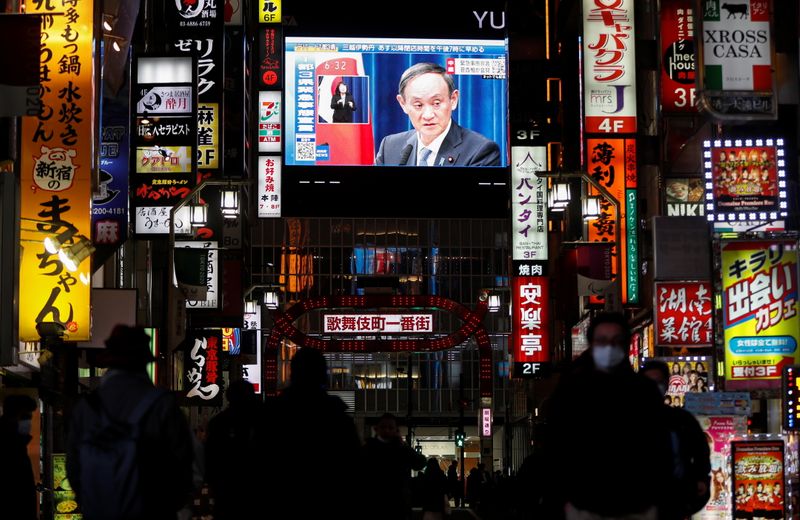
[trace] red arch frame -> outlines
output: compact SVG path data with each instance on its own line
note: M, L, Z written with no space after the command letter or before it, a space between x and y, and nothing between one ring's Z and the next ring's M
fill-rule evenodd
M483 320L488 309L487 297L479 298L475 309L471 310L455 301L439 296L417 295L409 296L387 295L372 295L368 296L326 296L302 300L292 305L285 311L271 310L274 324L268 340L264 359L265 391L268 396L277 394L277 358L281 338L286 337L298 345L319 349L326 352L430 352L450 349L466 341L471 335L475 336L479 352L479 388L481 397L492 397L492 359L491 344ZM410 307L442 310L452 312L463 322L461 327L444 338L412 340L381 339L377 340L322 340L309 337L294 327L293 322L307 312L318 309L410 308Z

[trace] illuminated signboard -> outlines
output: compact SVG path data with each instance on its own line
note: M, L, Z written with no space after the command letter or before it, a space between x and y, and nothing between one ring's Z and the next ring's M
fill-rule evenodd
M262 389L262 361L261 346L262 342L261 319L261 311L260 306L256 306L256 312L252 313L245 313L243 317L243 329L247 331L254 331L256 338L256 364L242 364L242 378L253 384L255 393L261 393Z
M748 518L754 510L762 510L766 512L761 518L785 518L786 494L784 442L778 438L773 440L744 440L731 442L732 473L731 496L733 518ZM752 495L758 497L759 502L753 502L747 499Z
M548 373L550 359L550 329L549 306L549 278L541 276L519 276L512 278L512 344L514 364L514 377L540 377Z
M712 293L710 282L657 282L655 284L655 312L656 346L709 346L713 344Z
M134 215L134 233L141 235L165 234L169 232L169 210L187 196L197 184L197 163L196 156L198 136L197 132L196 57L166 57L142 56L134 58L132 68L133 74L131 98L136 108L132 116L132 130L131 146L136 150L131 155L130 186L132 211ZM181 233L190 227L182 225L179 229L176 220L176 232Z
M702 66L697 71L701 73L700 84L706 109L714 115L721 115L747 119L757 116L768 118L774 117L777 106L774 89L773 41L770 28L772 5L771 0L705 0L701 3L702 41Z
M267 152L280 153L281 149L282 133L282 111L281 92L277 91L259 91L258 152Z
M600 203L601 209L599 218L590 221L588 225L588 234L590 242L613 242L621 244L621 248L616 246L612 248L612 257L622 254L623 284L622 301L626 303L637 303L639 295L639 276L637 208L636 188L637 184L637 166L636 143L634 139L600 139L586 139L588 174L608 191L619 203L622 214L620 221L622 229L618 231L616 210L611 202L601 196ZM618 264L615 257L611 264L613 275L617 276ZM590 188L590 194L600 196L597 190ZM598 303L593 297L590 302Z
M19 162L21 231L19 286L19 336L21 341L39 341L36 324L48 322L63 326L68 341L86 341L90 339L90 319L91 235L92 172L96 162L93 149L95 138L93 114L95 110L93 53L94 2L90 0L74 0L67 7L59 2L26 2L26 14L42 15L40 79L41 110L37 116L23 117L21 121ZM47 235L60 238L59 250L45 248L42 242Z
M196 331L187 337L184 361L184 386L185 396L193 405L204 406L218 406L222 404L223 388L223 377L220 362L222 339L221 329Z
M722 319L725 349L725 370L726 390L780 389L783 366L799 364L798 339L800 324L798 300L798 270L797 245L794 241L722 242L721 249L722 298Z
M590 133L636 133L636 79L634 33L634 0L618 0L611 2L600 0L583 0L583 89L585 112L585 132Z
M492 437L492 408L481 408L480 410L481 432L481 437Z
M263 0L259 2L258 15L258 19L259 23L278 24L282 23L281 8L282 0Z
M391 333L424 333L433 332L433 314L337 314L331 315L327 313L324 317L324 333L353 333L368 334Z
M704 141L704 168L705 174L707 219L712 222L741 223L753 224L776 220L788 216L786 165L783 139L747 139Z
M696 66L694 34L694 2L690 0L662 0L660 11L660 21L661 57L662 61L661 74L661 106L663 112L696 112L695 70Z
M222 328L222 351L230 354L231 355L239 355L241 351L241 330L238 328Z
M513 146L512 151L511 187L512 191L512 261L546 261L548 253L547 191L547 179L536 176L536 172L547 170L547 148L542 146L532 147Z
M705 216L705 185L704 180L700 177L696 178L671 178L665 179L665 195L667 210L667 216Z
M257 202L258 206L257 214L259 218L279 218L281 214L281 157L277 156L258 156L258 163L257 178L258 200Z
M704 394L709 392L713 381L713 371L712 358L707 356L688 356L684 357L660 357L654 358L667 364L670 374L667 384L667 389L665 397L665 403L674 407L684 407L687 394Z

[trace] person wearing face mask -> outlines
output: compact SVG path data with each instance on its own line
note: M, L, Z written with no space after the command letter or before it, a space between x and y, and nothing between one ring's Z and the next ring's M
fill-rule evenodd
M31 427L32 415L36 408L36 400L26 395L11 394L7 396L3 402L3 414L0 418L0 459L2 465L0 471L0 504L2 504L3 517L17 520L32 520L37 518L37 499L32 465L26 447L31 441Z
M598 313L592 320L587 332L590 348L575 360L561 376L552 395L543 405L546 422L543 431L544 455L550 459L544 466L552 469L550 500L548 518L565 518L571 520L656 520L671 470L669 435L664 416L663 397L653 383L637 375L630 364L628 356L631 334L625 315L618 313Z
M659 507L659 520L681 520L703 508L710 499L710 484L711 478L710 449L702 428L693 415L682 407L665 406L665 412L669 424L673 461L673 469L667 501ZM639 371L640 375L655 382L660 392L666 396L669 378L669 368L665 362L657 360L649 360Z

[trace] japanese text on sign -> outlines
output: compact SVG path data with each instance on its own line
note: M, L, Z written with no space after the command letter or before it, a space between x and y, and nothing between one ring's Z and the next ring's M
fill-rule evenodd
M324 315L324 333L358 333L365 334L388 333L408 333L433 332L433 314L385 314L347 315L337 314L335 315Z
M709 282L656 282L656 344L662 346L694 346L711 345L713 341L713 333L711 287Z

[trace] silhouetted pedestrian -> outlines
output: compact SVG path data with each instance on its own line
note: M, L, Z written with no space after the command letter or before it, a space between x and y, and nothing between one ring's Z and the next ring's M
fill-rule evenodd
M701 510L711 498L711 478L710 449L704 431L695 417L682 407L663 406L666 415L671 436L673 463L669 489L662 504L659 508L659 520L682 520ZM667 364L658 360L650 360L639 370L641 375L654 381L662 394L666 395L670 373Z
M229 406L209 421L206 448L206 477L211 492L214 498L214 518L221 520L235 520L243 518L256 518L263 510L263 502L258 498L264 487L264 468L250 461L262 459L264 411L251 383L241 379L232 382L226 392Z
M341 398L327 394L327 363L321 351L305 346L295 354L291 361L290 385L276 398L267 401L267 433L264 444L269 451L265 461L253 461L267 476L267 485L260 496L255 497L267 511L261 515L268 518L345 518L354 516L357 505L355 498L358 491L356 482L360 443L353 419L346 414L347 407ZM269 493L270 500L262 500L263 493Z
M466 498L468 507L474 510L478 509L480 503L482 479L481 473L477 467L470 468L470 470L466 480Z
M177 511L188 502L193 485L192 478L193 446L187 421L171 394L153 386L145 370L147 365L154 360L149 349L150 338L142 328L117 325L106 342L106 348L99 356L98 364L108 368L97 390L89 394L76 405L71 421L67 458L67 472L85 520L109 520L119 518L149 520L175 520Z
M447 479L436 458L429 458L426 464L425 470L422 480L422 500L421 502L423 515L421 520L443 520L445 513L449 514L450 510L447 494Z
M390 520L405 520L411 515L411 498L410 479L412 470L420 470L425 464L425 457L402 441L395 416L388 413L382 416L374 428L376 436L367 440L362 451L363 485L363 502L365 510L365 518L380 518Z
M453 459L447 471L448 489L449 496L454 500L456 507L460 506L461 495L463 495L462 484L459 479L458 468L458 461Z
M27 450L27 446L31 440L31 422L32 414L36 409L36 401L27 395L8 395L3 401L3 414L0 420L0 505L4 518L24 520L33 520L37 518L37 499L32 465Z
M545 452L550 459L545 466L553 469L550 492L564 503L567 520L591 518L637 520L655 520L657 513L656 508L666 487L671 469L669 435L663 415L662 397L653 383L637 375L630 365L628 356L631 334L626 318L620 313L601 313L593 318L587 332L590 348L575 361L571 371L562 376L548 405L547 418L549 423Z

